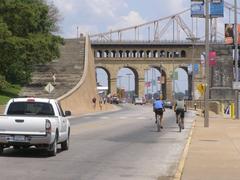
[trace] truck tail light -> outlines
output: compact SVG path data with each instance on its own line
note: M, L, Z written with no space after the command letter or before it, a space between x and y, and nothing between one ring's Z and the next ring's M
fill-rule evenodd
M46 129L46 133L51 133L51 123L47 118L45 126Z

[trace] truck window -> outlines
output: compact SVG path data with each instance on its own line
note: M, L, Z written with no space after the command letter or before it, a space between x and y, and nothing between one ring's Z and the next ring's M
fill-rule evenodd
M57 108L60 116L64 116L63 110L62 109L60 105L61 104L56 103Z
M54 111L52 105L50 103L36 102L12 102L9 106L7 113L7 115L39 115L54 116Z

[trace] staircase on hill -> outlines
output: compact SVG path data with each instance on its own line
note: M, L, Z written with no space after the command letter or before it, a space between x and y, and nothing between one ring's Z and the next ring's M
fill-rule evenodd
M23 88L19 96L47 97L48 98L57 98L63 95L72 89L80 80L82 76L84 68L85 52L85 41L84 37L79 39L65 39L64 45L60 47L60 58L51 62L47 64L41 65L37 65L32 75L32 82ZM50 94L45 90L45 86L50 82L53 86L53 73L55 73L56 80L55 82L54 89Z

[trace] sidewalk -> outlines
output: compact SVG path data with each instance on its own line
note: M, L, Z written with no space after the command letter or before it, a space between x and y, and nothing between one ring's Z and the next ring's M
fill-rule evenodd
M235 120L223 118L222 116L210 114L209 117L209 128L204 128L204 118L199 116L196 119L195 126L192 134L190 143L185 161L183 170L181 180L236 180L240 179L240 120Z

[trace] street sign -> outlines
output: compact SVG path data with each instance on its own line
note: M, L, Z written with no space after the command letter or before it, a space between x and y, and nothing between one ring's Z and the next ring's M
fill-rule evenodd
M44 89L49 93L50 93L55 89L53 85L49 82L45 87Z
M240 90L240 82L233 82L233 89L238 90Z
M205 90L205 85L201 83L199 85L198 83L196 87L197 89L200 93L202 96L204 94Z

